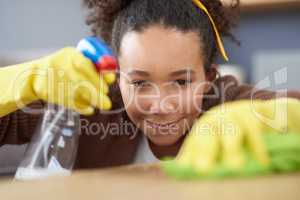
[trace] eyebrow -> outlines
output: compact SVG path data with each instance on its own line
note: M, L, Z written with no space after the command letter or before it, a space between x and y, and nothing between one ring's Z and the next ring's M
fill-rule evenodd
M185 74L190 74L192 75L196 73L193 70L189 69L183 69L181 70L175 71L170 73L170 76L173 77L179 76ZM151 74L146 71L138 70L133 70L131 71L127 74L131 76L136 75L149 77L150 75Z
M136 75L145 76L149 77L150 75L148 72L140 70L133 70L129 72L128 75Z
M192 75L196 73L191 69L183 69L181 70L175 71L170 74L170 76L174 77L175 76L179 76L183 74L191 74Z

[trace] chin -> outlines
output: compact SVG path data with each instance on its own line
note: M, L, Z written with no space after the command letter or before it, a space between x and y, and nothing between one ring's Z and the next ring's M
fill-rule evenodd
M181 136L179 134L173 135L167 135L158 134L154 135L147 135L148 139L154 144L158 146L171 146L178 142L180 140Z

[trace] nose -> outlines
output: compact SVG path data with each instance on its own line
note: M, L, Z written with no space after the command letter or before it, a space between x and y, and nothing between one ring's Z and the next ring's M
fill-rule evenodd
M170 114L175 113L176 109L176 102L175 98L170 96L171 95L165 95L161 94L154 98L150 101L149 110L150 114L158 114L156 115L163 114Z

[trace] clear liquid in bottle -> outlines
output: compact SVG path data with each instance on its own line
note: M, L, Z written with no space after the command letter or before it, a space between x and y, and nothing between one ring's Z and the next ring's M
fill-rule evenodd
M52 105L45 113L40 127L38 128L27 149L23 160L17 170L15 175L15 179L20 180L28 180L45 178L50 176L63 175L70 175L74 165L76 157L78 145L78 141L80 132L80 119L79 114L71 110L66 109L63 107Z

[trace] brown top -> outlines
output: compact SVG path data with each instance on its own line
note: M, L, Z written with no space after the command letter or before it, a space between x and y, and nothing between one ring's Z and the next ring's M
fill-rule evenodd
M124 110L111 114L104 113L98 110L91 116L81 116L81 132L78 151L75 168L93 168L115 166L132 163L136 152L139 140L142 133L138 130L130 120ZM257 90L253 87L248 85L239 85L234 77L230 76L225 76L216 80L216 88L209 92L210 98L203 98L203 111L207 110L214 106L225 102L251 98L256 99L267 99L283 97L291 97L300 99L300 91L290 91L286 93L279 93L263 90ZM0 146L7 144L21 144L29 142L41 116L40 114L29 114L19 110L4 117L0 118ZM117 83L111 86L110 95L114 106L113 111L123 107L120 91ZM41 108L46 104L40 101L36 101L28 106L35 108Z

